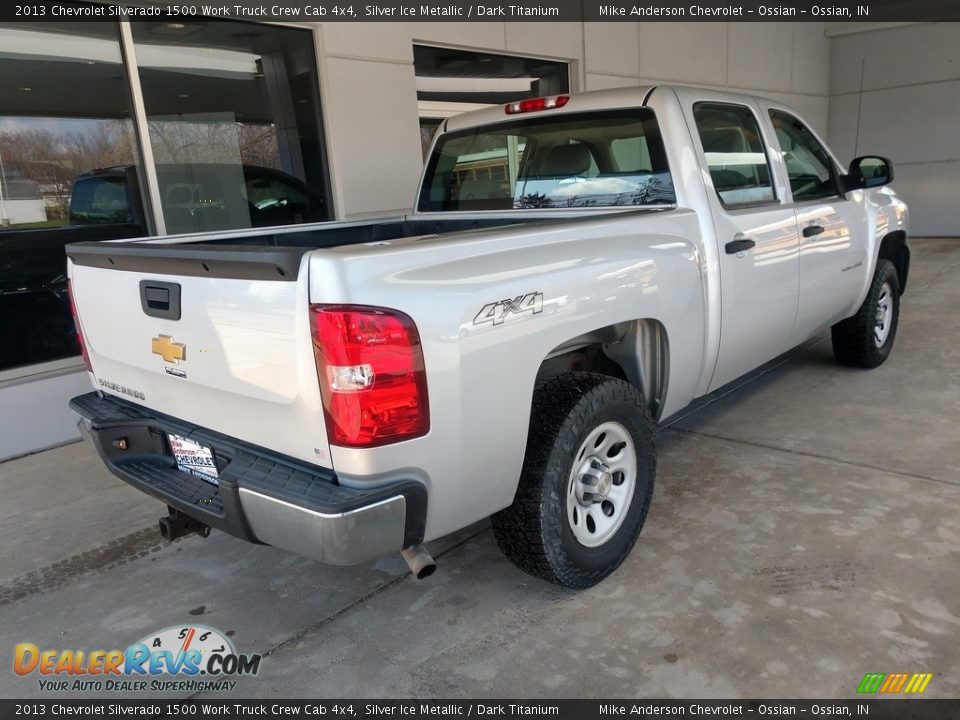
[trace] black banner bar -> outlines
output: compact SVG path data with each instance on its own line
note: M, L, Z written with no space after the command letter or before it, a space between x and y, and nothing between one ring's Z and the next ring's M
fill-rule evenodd
M501 22L552 21L568 22L735 21L751 22L778 21L863 22L960 21L960 4L951 0L714 0L517 0L290 0L173 0L169 2L121 2L81 3L62 0L15 0L0 4L0 22L107 21L123 18L162 22L202 18L262 21L311 22L422 21Z
M230 699L142 700L72 700L68 699L0 700L0 718L51 717L172 717L185 718L236 717L265 717L350 718L357 720L376 718L406 718L410 720L425 718L526 718L545 717L563 720L588 720L661 717L686 718L868 718L872 720L941 720L960 717L960 700L884 699L870 696L855 700L621 700L419 700L234 700Z

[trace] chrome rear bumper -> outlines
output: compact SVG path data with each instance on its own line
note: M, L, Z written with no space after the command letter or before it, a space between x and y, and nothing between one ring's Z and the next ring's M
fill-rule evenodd
M344 565L360 563L406 547L404 544L406 501L402 494L351 510L337 513L320 512L241 487L239 493L244 513L252 531L260 541L277 547L281 547L326 563Z
M169 506L204 524L252 542L277 546L326 563L341 565L358 564L423 542L428 493L421 482L406 479L383 486L360 489L341 486L332 470L299 461L116 398L93 392L74 398L69 405L80 417L81 434L92 443L110 471L127 483L165 502ZM167 438L169 433L187 437L212 449L219 476L219 486L178 469Z

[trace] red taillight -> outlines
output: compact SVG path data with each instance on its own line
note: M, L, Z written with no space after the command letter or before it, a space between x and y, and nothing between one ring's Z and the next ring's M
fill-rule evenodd
M397 311L373 307L314 305L310 307L314 349L325 412L329 441L333 444L351 447L372 447L421 436L429 431L429 413L423 355L416 326L409 317Z
M69 300L70 310L75 330L76 340L80 348L82 357L87 370L92 372L92 368L84 339L80 322L77 312L70 280L68 280L67 288L67 292Z
M556 95L558 96L530 98L515 102L506 104L504 107L506 114L515 114L561 108L565 106L569 100L569 96L565 95Z

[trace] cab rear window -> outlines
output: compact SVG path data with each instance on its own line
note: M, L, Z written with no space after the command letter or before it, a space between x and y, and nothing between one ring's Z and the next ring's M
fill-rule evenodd
M420 212L519 209L674 205L676 199L659 129L651 109L641 108L621 111L527 118L443 135L431 155L418 206Z

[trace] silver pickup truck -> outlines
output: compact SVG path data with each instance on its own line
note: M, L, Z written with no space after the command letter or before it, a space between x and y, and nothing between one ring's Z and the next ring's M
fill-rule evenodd
M650 505L655 473L654 430L688 404L830 327L837 361L866 369L883 363L892 349L909 262L906 207L888 186L893 169L883 157L858 157L845 171L809 126L785 105L765 99L690 88L660 86L530 99L447 119L433 143L413 213L402 217L67 246L71 295L94 392L71 400L83 428L114 475L169 505L160 530L169 538L213 528L330 563L354 564L400 550L419 576L435 567L421 545L491 515L496 540L510 560L529 573L568 587L591 587L617 568L636 542Z

